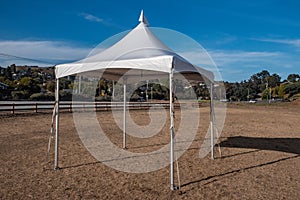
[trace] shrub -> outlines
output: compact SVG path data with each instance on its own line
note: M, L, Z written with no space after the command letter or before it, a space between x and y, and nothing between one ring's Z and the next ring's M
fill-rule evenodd
M55 99L54 94L52 93L34 93L36 94L32 94L29 99L31 100L38 101L54 101Z
M64 91L60 91L59 97L60 95L59 99L60 97L60 100L65 101L72 101L72 94L70 92Z
M29 97L29 95L28 91L13 91L12 93L11 91L12 99L15 100L19 100L28 99Z
M297 83L290 83L286 85L285 84L284 91L285 93L289 95L288 96L289 98L298 93L300 93L300 82L295 82Z

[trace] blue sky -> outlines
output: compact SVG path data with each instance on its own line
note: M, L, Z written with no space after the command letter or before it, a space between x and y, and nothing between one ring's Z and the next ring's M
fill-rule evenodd
M70 60L75 60L85 57L90 50L109 37L126 30L134 28L138 23L139 14L142 8L151 26L172 29L185 34L197 41L208 51L220 70L224 81L241 81L247 79L253 74L265 69L272 73L277 73L284 79L291 73L300 73L300 1L264 0L242 1L237 0L221 1L204 1L196 0L174 1L114 0L106 1L102 0L78 1L60 1L56 0L48 1L27 0L27 1L16 0L14 1L2 1L0 8L0 66L6 66L15 62L15 58L7 55L13 55L19 57L18 62L26 64L30 61L21 58L30 58L55 64Z

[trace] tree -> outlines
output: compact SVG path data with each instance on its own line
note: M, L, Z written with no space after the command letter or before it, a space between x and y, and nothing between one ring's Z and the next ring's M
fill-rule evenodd
M287 78L288 81L291 82L296 82L300 80L300 75L298 74L289 74Z
M294 83L290 83L285 85L284 89L284 93L287 94L288 94L288 98L291 97L296 94L300 93L300 82L296 82Z
M198 85L195 89L195 91L198 99L200 97L201 99L205 99L209 98L210 94L209 95L209 91L206 85L205 84L202 84Z
M46 85L46 89L51 92L54 92L55 90L55 81L47 81Z
M30 96L28 92L26 91L12 91L11 95L13 100L24 100L29 98Z
M21 91L27 91L30 95L34 93L40 92L40 88L41 89L35 80L29 77L25 77L21 79L20 80L18 84L17 89Z
M270 73L266 70L264 70L251 76L250 80L249 81L251 84L252 89L253 89L258 93L262 92L265 88L266 80L267 82L267 77L271 76L270 75Z
M278 93L278 97L282 99L284 98L284 84L281 84L279 87Z
M266 88L262 93L262 99L266 100L270 99L271 91L271 89L270 88Z
M268 86L273 88L274 87L279 86L281 78L280 76L276 74L272 74L271 76L266 77L268 84Z
M14 64L10 65L10 66L12 73L16 73L16 66L17 65Z
M10 67L6 67L8 68L5 68L4 73L4 77L9 80L12 80L12 72Z

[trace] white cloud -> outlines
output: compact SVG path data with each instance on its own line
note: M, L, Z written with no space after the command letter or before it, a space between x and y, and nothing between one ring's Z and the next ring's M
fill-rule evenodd
M79 16L84 18L86 20L93 22L101 23L103 25L116 28L119 29L121 29L123 32L124 28L126 31L128 28L129 27L124 27L121 25L113 23L110 19L106 19L100 18L94 15L87 13L83 13L85 12L78 14Z
M260 71L262 67L276 66L281 63L284 68L284 62L289 59L284 58L286 55L280 52L271 52L249 51L243 51L239 50L235 51L231 50L210 50L206 51L203 49L192 51L180 52L178 53L192 63L202 67L208 70L213 71L217 79L218 80L222 80L222 76L226 80L234 79L239 80L247 79L252 73Z
M259 52L254 51L252 52L244 51L240 51L220 50L211 50L213 51L209 51L209 53L217 64L222 66L236 63L240 63L240 64L249 62L253 64L254 63L268 59L273 59L271 58L279 56L282 54L279 52Z
M300 48L300 39L278 39L262 38L250 38L253 40L265 42L277 43L282 44L290 45L294 46L298 48Z
M85 13L81 13L80 16L82 16L87 20L89 21L102 23L105 21L103 19L98 17L91 14Z
M223 38L224 39L218 40L216 42L216 44L220 45L224 45L232 43L236 41L237 39L237 37L235 36L227 36Z
M84 58L88 54L90 50L89 48L74 46L74 45L59 41L34 41L25 40L21 41L0 41L0 66L6 66L14 63L24 64L36 62L34 63L41 63L48 64L50 63L55 64L66 61L71 60L78 60Z
M251 52L245 51L241 51L219 50L208 50L207 52L204 50L198 51L190 51L179 53L182 56L194 64L201 65L214 65L214 62L215 63L220 66L230 65L231 64L238 63L255 62L264 60L269 59L280 56L283 54L279 52L261 52L255 51Z
M175 52L177 53L181 56L188 60L190 62L197 65L206 66L213 66L215 65L209 54L204 50L196 50L198 51L193 51L179 52Z

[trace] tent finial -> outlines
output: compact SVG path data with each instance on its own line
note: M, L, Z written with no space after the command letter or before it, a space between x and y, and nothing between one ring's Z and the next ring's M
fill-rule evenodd
M144 17L144 12L142 9L141 12L139 19L139 22L146 24L148 27L149 24L145 16Z

